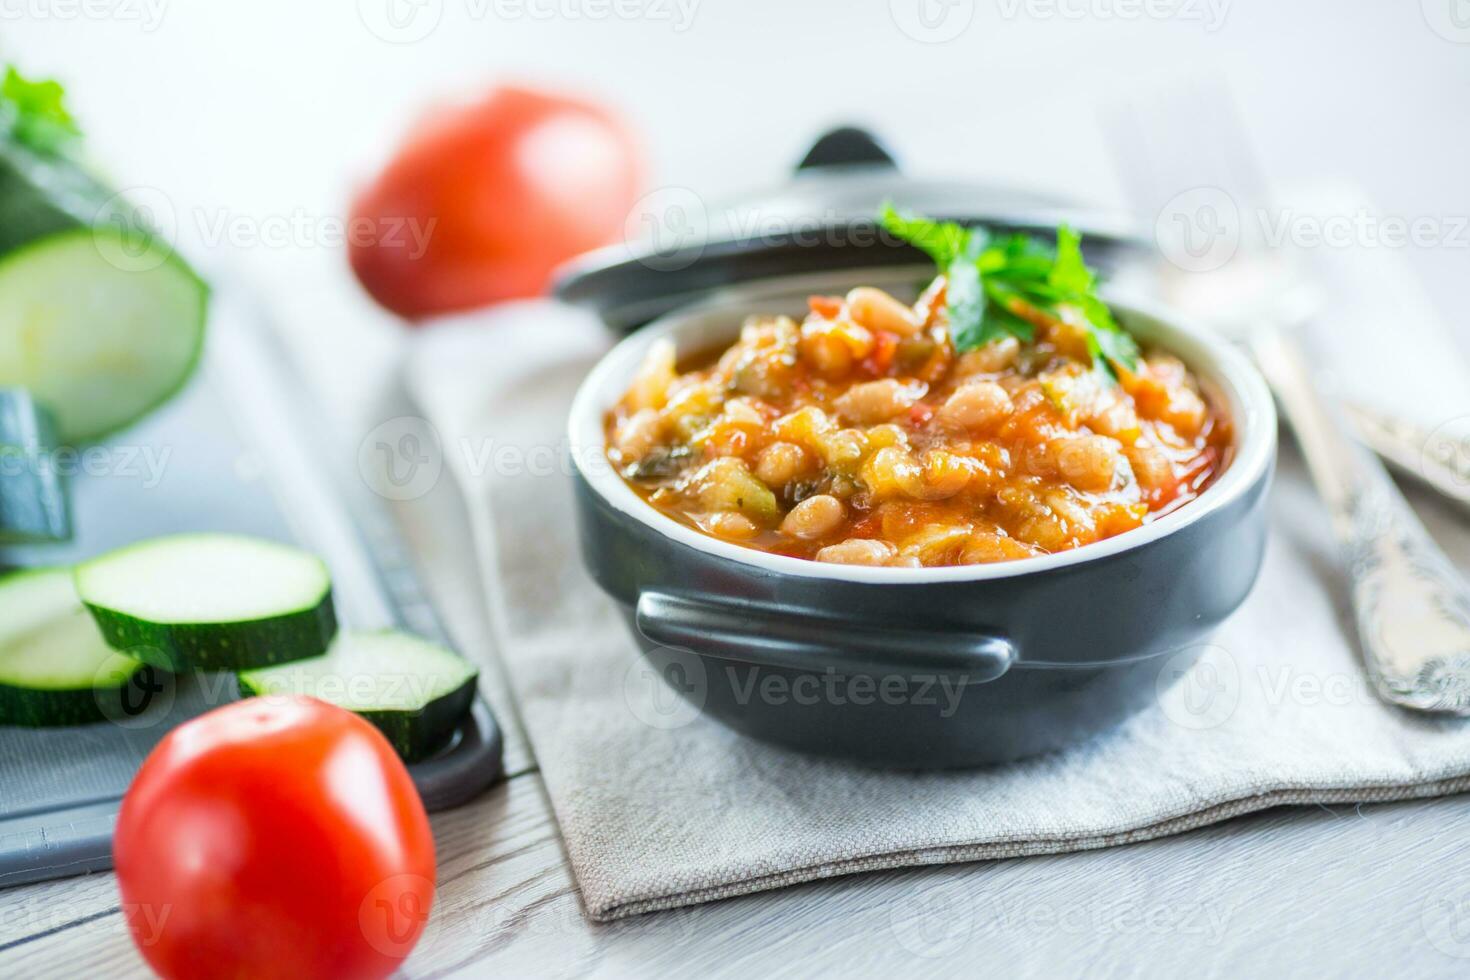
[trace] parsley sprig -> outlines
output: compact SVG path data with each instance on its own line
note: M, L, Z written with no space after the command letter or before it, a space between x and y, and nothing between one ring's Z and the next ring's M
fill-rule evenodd
M1112 376L1115 364L1135 370L1139 354L1136 342L1115 321L1108 307L1096 294L1096 276L1083 260L1080 235L1065 224L1058 228L1055 248L1022 234L992 236L988 231L903 213L886 204L880 218L881 225L894 236L912 244L931 256L946 279L946 306L951 340L957 352L966 352L1010 335L1027 344L1034 340L1034 325L1015 311L1030 308L1060 319L1063 306L1080 312L1093 364Z
M76 122L64 105L64 90L60 84L51 80L28 80L13 66L7 66L0 88L0 133L39 153L50 155L60 155L68 152L81 135Z

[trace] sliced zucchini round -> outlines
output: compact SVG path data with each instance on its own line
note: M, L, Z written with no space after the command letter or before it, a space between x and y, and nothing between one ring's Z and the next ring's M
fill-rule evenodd
M100 226L50 234L0 256L0 385L26 388L55 415L58 441L69 445L93 441L134 422L173 396L194 370L202 348L208 289L178 257L156 245L136 242L125 229Z
M0 135L0 385L27 387L56 417L58 440L69 445L93 441L132 423L173 395L194 371L201 348L209 288L174 251L159 226L169 217L167 200L139 202L106 186L69 154L41 151L21 140Z
M128 698L129 688L151 669L108 646L75 593L71 568L49 568L9 573L0 579L0 724L31 726L75 725L136 714L137 699ZM152 685L142 684L138 688L145 693Z
M240 670L323 655L336 631L329 574L321 559L297 548L262 539L227 534L197 533L151 539L114 551L76 566L76 588L109 645L163 669Z
M239 682L242 695L309 695L354 712L378 727L407 762L414 762L427 757L447 742L474 700L478 670L453 652L426 640L391 630L376 632L343 631L324 656L240 673Z

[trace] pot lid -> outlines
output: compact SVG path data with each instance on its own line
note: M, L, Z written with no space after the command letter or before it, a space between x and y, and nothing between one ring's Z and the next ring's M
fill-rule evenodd
M876 136L859 128L842 127L821 135L801 161L792 180L778 188L714 208L689 188L666 187L645 195L628 220L626 241L588 253L562 268L552 291L557 299L592 310L616 330L631 330L714 289L761 279L845 269L930 263L924 253L880 229L875 219L885 202L937 218L1009 232L1028 232L1051 238L1057 224L1067 221L1082 233L1087 260L1105 274L1144 249L1124 219L1060 198L985 183L908 178Z

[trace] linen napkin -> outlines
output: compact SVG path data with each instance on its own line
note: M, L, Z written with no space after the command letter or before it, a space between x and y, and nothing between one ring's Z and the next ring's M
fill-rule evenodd
M622 619L583 572L576 545L562 426L574 386L610 342L601 326L565 309L533 302L427 334L410 367L409 381L470 504L498 649L531 740L590 918L606 920L865 870L1097 848L1171 834L1279 804L1382 801L1470 790L1470 723L1417 715L1379 703L1361 672L1350 609L1326 517L1288 438L1271 501L1271 537L1261 577L1246 605L1209 640L1194 668L1161 662L1157 702L1111 733L1059 753L989 770L916 773L883 771L807 756L752 741L680 706L637 654ZM1458 356L1421 310L1415 323L1395 329L1395 344L1416 349L1417 389L1385 392L1368 353L1338 363L1344 382L1402 410L1439 376L1465 391ZM1433 534L1462 568L1470 564L1470 522L1453 505L1415 493L1413 497ZM1338 337L1367 338L1361 318L1414 307L1410 297L1374 303L1345 294L1333 324ZM1369 259L1369 270L1338 269L1344 283L1378 283L1413 292L1396 259L1341 255L1339 265ZM1422 423L1431 430L1453 410L1440 403Z

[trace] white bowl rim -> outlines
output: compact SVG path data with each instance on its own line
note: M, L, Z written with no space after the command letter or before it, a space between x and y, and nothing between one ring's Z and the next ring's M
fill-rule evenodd
M1233 429L1235 452L1228 468L1200 496L1157 520L1105 540L1063 552L989 564L916 568L846 565L773 554L718 539L681 524L639 497L607 460L604 416L622 395L649 346L658 339L679 334L713 317L731 317L734 330L742 316L766 312L752 303L752 286L775 286L778 280L733 288L666 314L631 334L600 359L577 390L568 419L568 436L573 464L594 492L614 509L676 542L768 573L870 584L910 585L1011 578L1094 561L1139 548L1190 525L1231 504L1256 484L1275 458L1277 422L1273 397L1260 374L1241 352L1219 336L1152 301L1108 295L1108 302L1122 318L1144 318L1160 334L1159 346L1180 356L1195 374L1226 399ZM821 274L828 283L837 276L872 283L884 277L880 268ZM816 277L792 277L790 292L801 291L795 283ZM592 457L607 463L591 469L583 463Z

